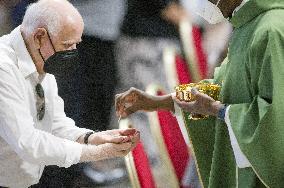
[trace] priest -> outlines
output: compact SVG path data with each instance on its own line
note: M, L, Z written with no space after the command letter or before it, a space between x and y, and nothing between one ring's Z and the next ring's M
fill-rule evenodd
M133 88L116 96L116 110L118 115L125 117L139 110L150 111L161 109L173 111L177 115L183 115L189 133L194 154L196 159L199 176L203 187L218 188L241 187L239 188L283 187L284 183L284 118L282 114L284 110L284 21L284 0L208 0L202 0L197 6L197 1L193 0L197 13L213 24L228 18L234 28L233 34L229 46L228 55L220 67L216 68L213 83L221 85L222 89L218 100L215 100L193 88L191 92L195 96L196 100L192 102L186 102L180 101L171 94L163 96L151 96L140 90ZM189 113L196 113L211 116L206 119L194 121L188 118Z

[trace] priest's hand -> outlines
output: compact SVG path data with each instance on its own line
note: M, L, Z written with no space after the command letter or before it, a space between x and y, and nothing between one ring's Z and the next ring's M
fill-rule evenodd
M196 88L192 88L191 92L194 96L196 100L195 100L191 102L187 102L181 101L175 97L173 99L176 104L184 111L196 114L209 115L215 116L217 117L220 110L221 109L222 109L224 105L219 101L215 101L214 99L203 93L199 92Z
M128 128L123 130L117 129L109 130L105 131L97 132L89 136L88 143L94 145L98 145L108 143L115 143L120 144L118 143L123 143L131 141L135 135L139 134L140 135L139 131L133 128Z
M119 94L116 95L115 100L115 106L117 115L122 117L123 118L128 116L129 115L138 111L154 111L160 109L168 110L172 110L172 112L174 108L173 101L170 95L160 96L156 96L150 95L143 91L139 90L135 88L132 88L127 91L123 93Z

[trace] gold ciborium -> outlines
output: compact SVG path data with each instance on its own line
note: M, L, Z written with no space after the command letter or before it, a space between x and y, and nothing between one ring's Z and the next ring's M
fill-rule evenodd
M191 93L191 89L194 87L200 92L206 94L211 97L215 100L218 100L221 88L221 86L216 84L204 83L191 83L189 84L183 84L176 87L175 88L176 92L176 96L179 100L187 102L190 102L195 100L195 96ZM208 115L204 115L191 113L189 116L189 119L196 120L198 120L208 118Z

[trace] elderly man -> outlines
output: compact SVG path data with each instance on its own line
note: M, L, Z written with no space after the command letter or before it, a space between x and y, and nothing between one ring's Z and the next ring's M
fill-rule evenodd
M57 86L55 78L52 74L69 74L76 68L77 56L76 44L80 42L84 24L78 11L66 0L41 0L31 5L27 10L22 24L9 34L0 38L0 134L0 186L24 188L36 183L40 178L45 165L57 165L63 167L68 167L79 162L95 161L115 157L125 156L136 145L139 138L139 132L134 129L104 131L95 133L87 129L80 129L74 125L74 121L65 115L63 102L57 93Z
M180 108L173 108L176 103L183 111L184 119L188 128L198 167L199 174L204 187L218 188L239 187L283 187L284 183L284 118L283 114L284 106L283 98L284 88L283 82L284 78L284 23L282 19L284 15L284 0L234 0L203 0L195 10L210 23L217 23L228 17L235 28L230 43L228 56L220 67L215 71L214 82L222 86L219 102L202 93L195 88L191 91L196 96L196 101L187 103L178 100L170 95L160 97L152 96L133 88L126 92L117 96L116 102L117 113L124 117L139 110L153 111L159 109L164 109L178 112ZM190 121L186 112L212 115L208 120Z

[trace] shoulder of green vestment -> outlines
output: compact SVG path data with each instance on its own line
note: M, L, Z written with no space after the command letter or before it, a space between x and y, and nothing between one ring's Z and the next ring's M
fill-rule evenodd
M238 10L230 20L230 21L235 28L238 28L249 22L259 15L264 13L270 10L277 9L284 9L284 1L282 0L250 0L239 10Z

